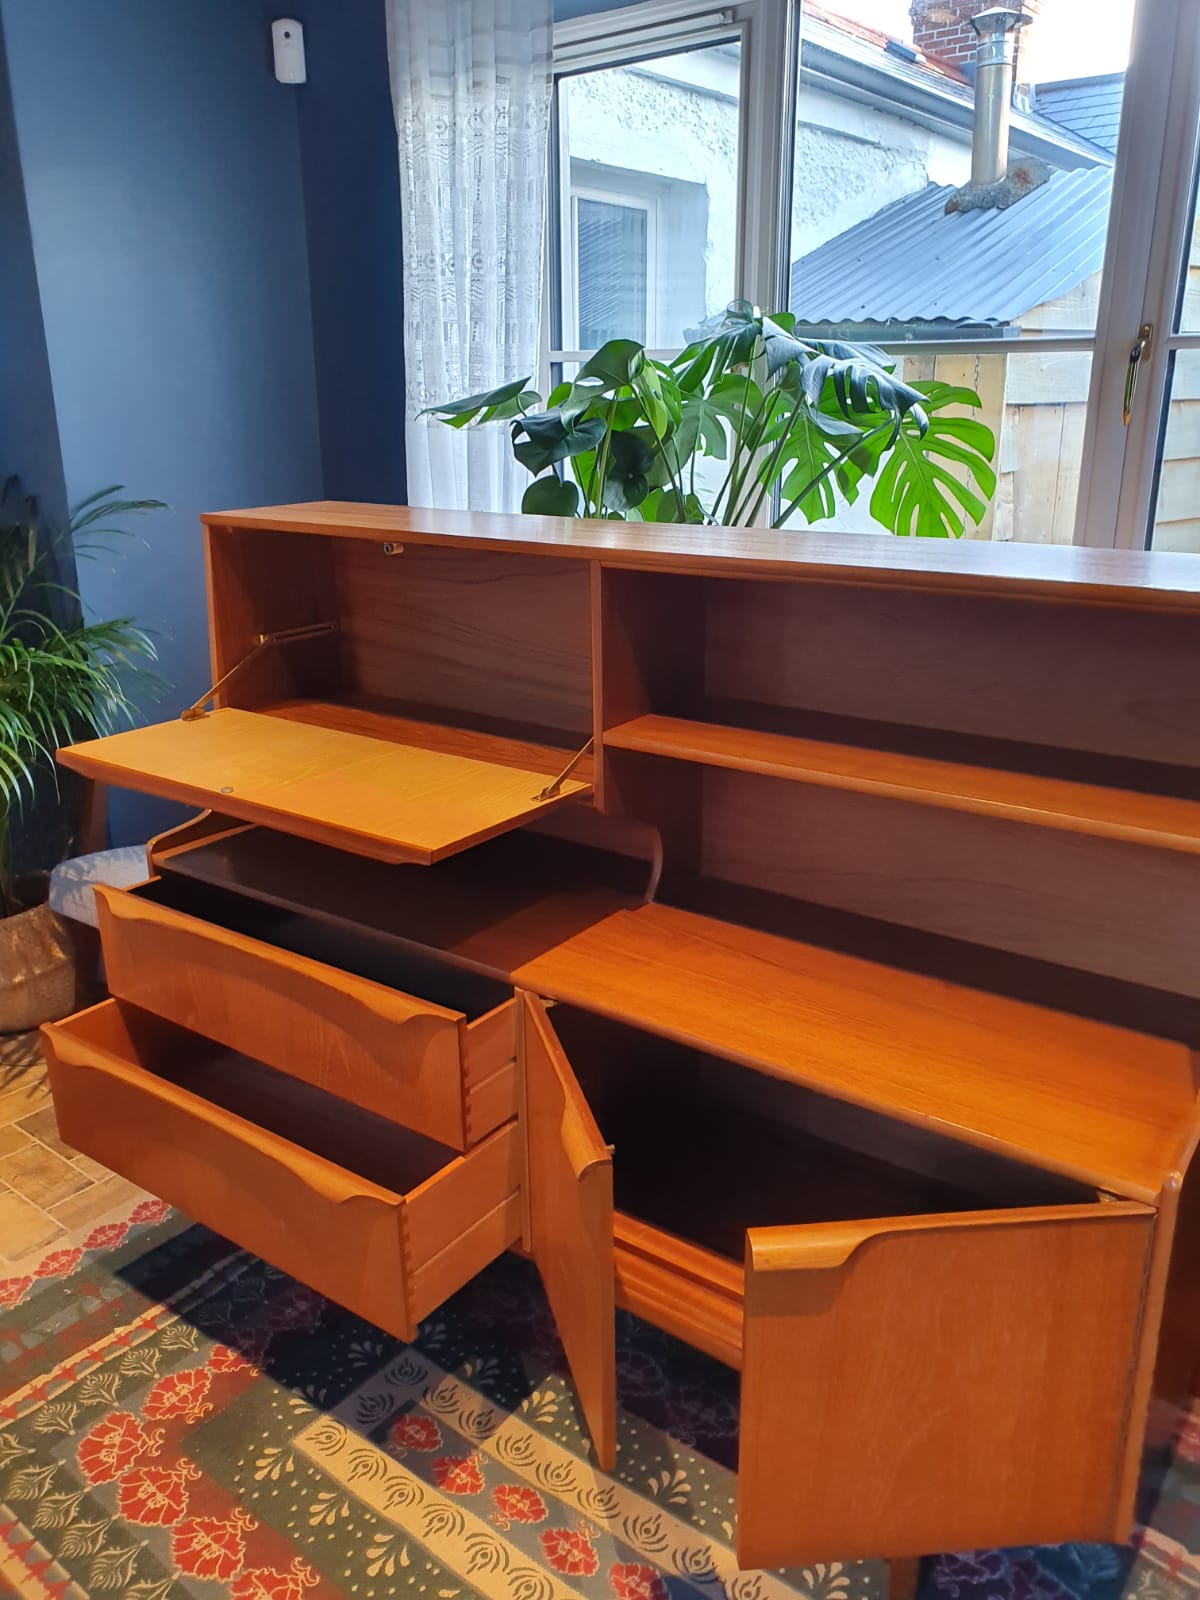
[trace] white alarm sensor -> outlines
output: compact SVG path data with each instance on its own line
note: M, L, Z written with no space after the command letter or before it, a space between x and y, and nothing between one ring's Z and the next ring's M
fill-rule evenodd
M283 18L272 22L275 77L282 84L302 84L306 82L306 70L302 24L294 19Z

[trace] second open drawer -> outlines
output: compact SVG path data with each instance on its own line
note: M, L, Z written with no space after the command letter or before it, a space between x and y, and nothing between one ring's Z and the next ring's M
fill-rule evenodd
M132 890L97 888L97 905L109 990L114 996L457 1150L467 1149L516 1114L515 1022L511 992L495 982L419 957L369 929L329 924L223 891L164 876Z
M68 1143L399 1338L412 1339L419 1320L522 1235L524 1161L519 1122L510 1122L463 1156L122 1002L111 999L45 1030L50 1080L60 1132Z

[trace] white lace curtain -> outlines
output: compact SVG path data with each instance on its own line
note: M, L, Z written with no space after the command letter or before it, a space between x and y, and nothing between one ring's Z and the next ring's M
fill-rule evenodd
M411 504L478 510L516 510L529 477L512 459L507 430L502 426L457 431L418 413L425 407L537 372L551 89L552 0L388 0L389 55L399 144L402 195L408 488Z

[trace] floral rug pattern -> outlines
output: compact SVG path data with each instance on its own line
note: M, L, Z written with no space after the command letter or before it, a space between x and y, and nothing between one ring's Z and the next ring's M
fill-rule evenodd
M71 1600L120 1595L132 1600L367 1600L409 1592L436 1600L789 1600L883 1600L887 1574L881 1563L837 1564L779 1573L739 1571L732 1553L737 1419L736 1375L629 1316L620 1317L618 1359L622 1412L618 1466L610 1476L593 1468L550 1317L533 1273L519 1260L501 1260L424 1324L412 1346L391 1338L226 1242L149 1202L23 1277L0 1280L0 1594ZM1129 1549L1081 1546L938 1557L924 1565L924 1600L1197 1600L1200 1584L1200 1413L1183 1420L1172 1460L1146 1481L1148 1527Z

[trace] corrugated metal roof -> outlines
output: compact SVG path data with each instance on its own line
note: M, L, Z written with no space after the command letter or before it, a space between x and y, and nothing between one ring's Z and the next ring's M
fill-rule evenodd
M1035 105L1038 113L1111 153L1116 152L1123 96L1124 74L1116 73L1105 75L1040 84L1036 86Z
M793 263L791 308L804 323L878 325L896 321L924 325L940 323L1001 327L1072 289L1102 266L1109 206L1111 169L1054 172L1047 183L1004 210L944 213L953 187L931 185L886 207Z

